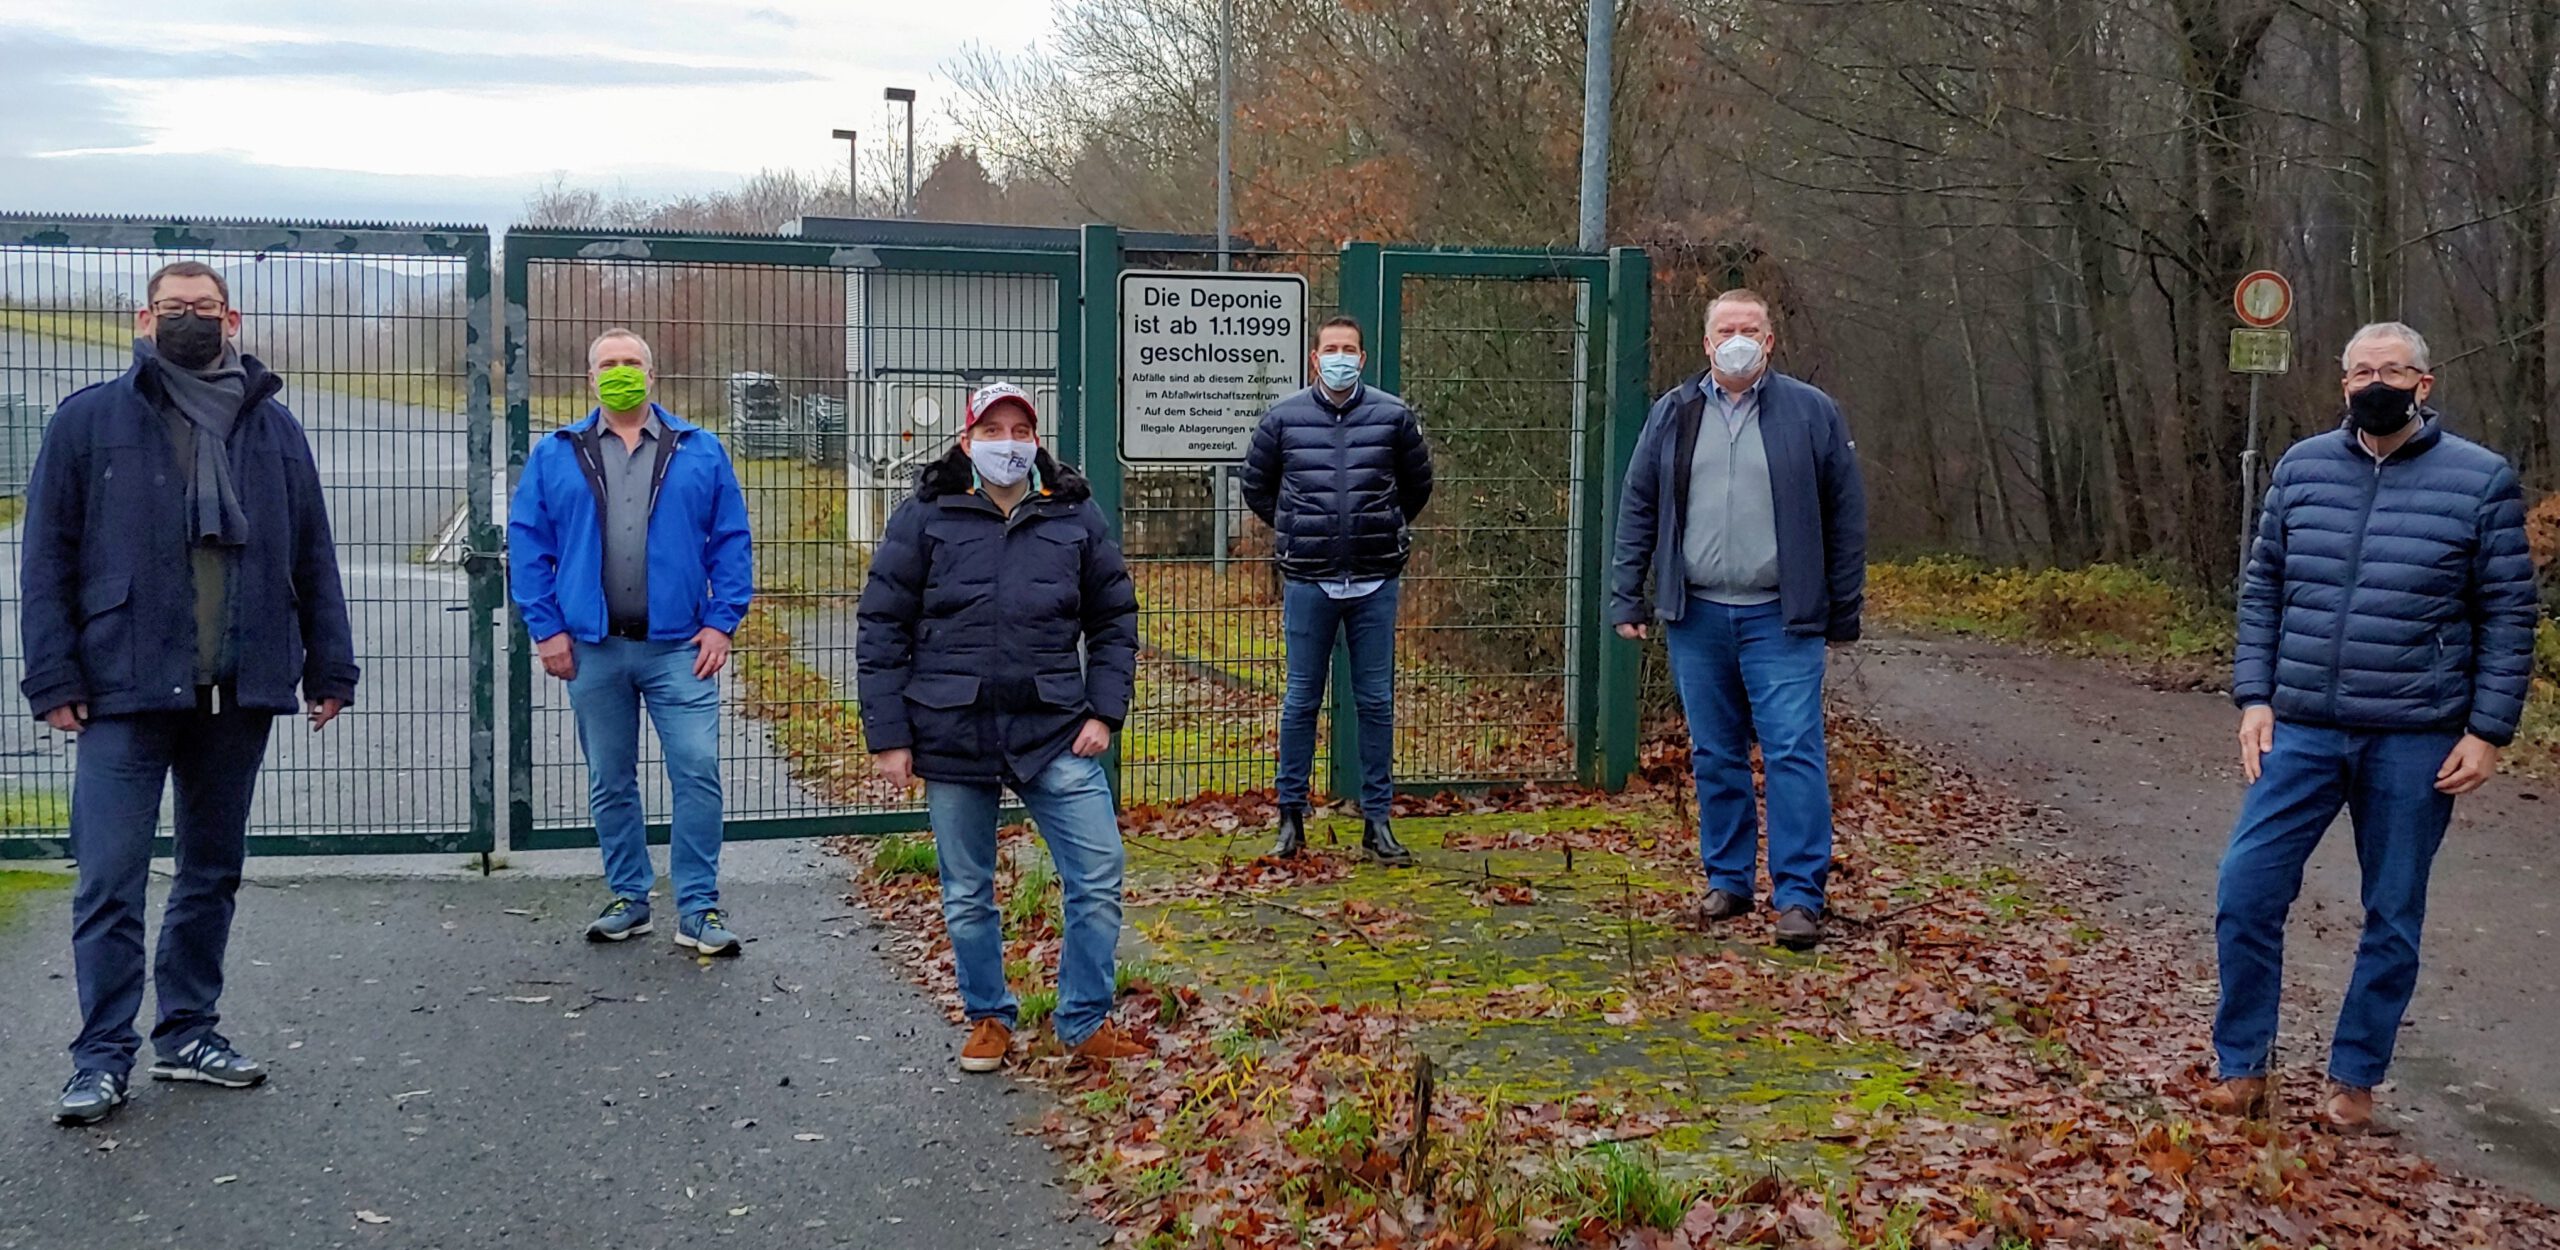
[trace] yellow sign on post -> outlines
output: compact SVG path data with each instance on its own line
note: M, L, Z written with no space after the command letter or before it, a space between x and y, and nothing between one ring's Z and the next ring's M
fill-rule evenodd
M2243 374L2286 374L2289 370L2292 343L2289 331L2278 329L2235 328L2230 331L2229 350L2229 368L2231 372Z

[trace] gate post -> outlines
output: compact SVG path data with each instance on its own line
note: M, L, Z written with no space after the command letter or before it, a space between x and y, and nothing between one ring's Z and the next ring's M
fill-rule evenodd
M1401 345L1386 326L1385 307L1390 294L1384 289L1382 245L1372 242L1349 242L1343 246L1339 263L1338 287L1342 312L1361 322L1364 338L1364 384L1387 387L1386 377L1401 370L1395 365ZM1360 791L1359 735L1348 645L1338 641L1332 652L1329 683L1331 710L1326 791L1338 802L1356 799Z
M492 366L501 349L492 313L492 256L488 239L482 235L470 251L465 272L465 350L467 426L466 511L467 518L468 652L472 681L468 787L470 799L469 826L472 844L480 849L484 874L488 871L498 825L496 773L496 628L506 603L504 541L496 520L492 475L496 474Z
M1602 463L1599 541L1591 545L1585 572L1595 590L1596 617L1608 634L1600 640L1604 658L1599 668L1600 785L1611 791L1622 790L1637 766L1641 731L1640 646L1616 638L1608 622L1608 593L1617 539L1619 506L1638 437L1650 409L1649 370L1651 279L1649 258L1641 248L1621 247L1609 251L1608 266L1606 453Z
M1081 398L1076 449L1092 492L1092 503L1124 548L1128 538L1123 507L1124 466L1120 454L1120 397L1119 272L1123 263L1122 240L1117 226L1090 223L1082 229L1080 245ZM1127 723L1101 760L1115 797L1124 794L1122 741Z

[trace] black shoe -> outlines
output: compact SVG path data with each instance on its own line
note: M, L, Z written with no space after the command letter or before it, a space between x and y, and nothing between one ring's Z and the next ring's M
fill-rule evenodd
M128 1097L127 1078L105 1070L83 1069L76 1072L64 1088L52 1113L53 1120L58 1124L69 1126L86 1126L105 1121Z
M1710 924L1749 915L1755 906L1751 898L1720 889L1710 889L1698 906L1698 915L1702 921Z
M1821 919L1812 910L1802 907L1789 907L1782 912L1775 926L1775 938L1778 945L1792 951L1808 951L1818 946L1822 938Z
M1278 817L1278 839L1271 854L1275 857L1285 859L1297 857L1305 847L1305 815L1303 809L1291 808L1281 808Z
M174 1056L161 1058L151 1066L150 1074L154 1080L199 1082L234 1089L247 1089L263 1083L268 1074L258 1062L240 1053L218 1034L209 1033L179 1049Z
M1364 821L1363 848L1372 858L1389 867L1404 867L1413 865L1414 859L1410 851L1397 841L1387 819L1372 817Z

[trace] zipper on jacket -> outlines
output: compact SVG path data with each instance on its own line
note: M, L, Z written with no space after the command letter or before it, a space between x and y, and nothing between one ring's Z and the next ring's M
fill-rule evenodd
M2346 577L2332 632L2331 655L2328 672L2327 718L2334 723L2339 719L2343 673L2343 652L2351 609L2360 580L2363 549L2372 514L2377 504L2381 478L2387 459L2376 459L2356 525L2350 550ZM2279 652L2281 647L2281 628L2279 628ZM2358 450L2365 451L2359 440Z

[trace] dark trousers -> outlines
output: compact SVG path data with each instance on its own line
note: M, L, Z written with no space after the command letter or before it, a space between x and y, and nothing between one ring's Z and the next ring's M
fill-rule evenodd
M150 860L164 784L175 777L175 880L168 893L153 970L159 1017L152 1035L155 1049L164 1058L215 1029L236 891L241 879L250 804L274 714L232 710L221 713L179 712L98 718L79 735L70 823L71 848L78 866L72 939L83 1026L71 1049L76 1068L129 1073L140 1044L135 1027L143 990L145 917Z

